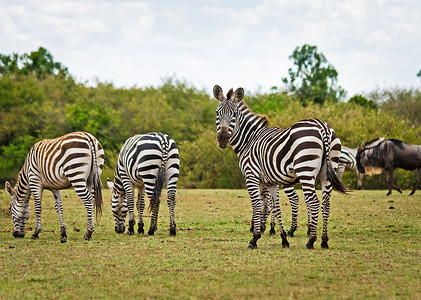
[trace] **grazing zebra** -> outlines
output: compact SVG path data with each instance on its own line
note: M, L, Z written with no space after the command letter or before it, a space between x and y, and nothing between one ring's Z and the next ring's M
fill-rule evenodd
M102 209L102 197L100 176L104 162L104 151L101 144L92 134L85 132L74 132L55 139L45 139L35 144L30 151L18 175L16 186L13 189L9 182L6 182L6 190L12 197L10 206L14 225L14 237L24 237L24 228L30 214L29 201L31 193L34 197L36 218L36 227L31 239L37 239L41 229L41 207L42 193L44 189L52 190L55 200L55 209L59 216L61 227L61 242L67 242L66 225L63 219L63 212L61 196L61 190L73 186L78 196L82 199L87 211L87 228L84 236L84 240L90 240L94 229L94 220L93 213L95 208L98 216Z
M137 207L139 215L138 228L138 233L144 233L143 211L145 206L144 203L144 191L148 195L150 202L149 210L152 211L151 223L148 234L153 235L157 228L157 221L160 202L160 196L164 181L167 186L167 202L170 213L170 235L176 236L176 227L174 211L176 203L175 197L176 191L176 185L179 175L179 153L175 141L165 134L159 133L149 133L142 135L136 135L128 139L123 146L120 152L117 165L115 169L114 182L108 181L108 185L112 192L112 212L115 219L115 231L118 233L124 233L125 229L125 220L128 210L129 214L129 226L127 232L130 235L134 234L134 227L135 223L134 214L134 186L138 186L138 194Z
M273 201L273 212L278 221L281 233L283 247L290 247L283 229L279 204L279 184L286 186L301 182L310 217L310 234L307 248L312 249L315 241L319 209L319 202L315 189L315 181L318 174L321 179L323 194L322 209L323 221L322 248L328 248L327 224L330 208L330 195L333 187L341 193L347 193L346 189L339 180L334 171L338 163L341 146L339 139L334 131L324 122L317 119L303 120L286 129L269 128L267 118L252 112L242 100L244 96L244 89L238 88L235 92L231 89L225 98L221 88L217 85L213 88L214 97L221 102L216 111L216 124L218 136L218 144L219 148L226 148L229 143L239 158L240 169L245 177L247 189L251 198L254 228L253 237L249 243L248 248L256 249L258 240L261 236L261 217L263 204L261 200L262 188L268 186Z
M338 177L341 181L342 180L343 174L345 170L345 169L350 170L356 170L358 183L357 187L360 191L362 188L362 181L364 174L360 173L357 168L357 166L356 157L358 148L350 148L343 146L342 147L339 161L338 170ZM384 138L378 138L370 141L366 143L366 146L370 147L374 147L375 146L384 140Z

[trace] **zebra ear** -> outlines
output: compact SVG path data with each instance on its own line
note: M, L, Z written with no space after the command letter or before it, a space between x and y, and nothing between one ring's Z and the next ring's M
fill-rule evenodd
M214 96L218 101L222 101L224 99L223 92L222 88L218 85L215 85L213 89L213 92Z
M238 88L235 92L234 102L237 102L242 100L244 96L244 89L240 87L241 88Z
M114 185L114 184L108 177L107 180L107 185L110 190L112 190Z
M9 196L13 196L17 193L16 192L8 181L5 184L5 190L11 195Z

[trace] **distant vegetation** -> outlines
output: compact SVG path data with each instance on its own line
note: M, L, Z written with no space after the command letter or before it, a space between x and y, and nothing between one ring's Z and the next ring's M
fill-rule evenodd
M29 150L36 141L60 136L69 132L82 130L90 132L100 140L106 151L106 164L103 178L112 177L119 150L126 139L134 134L161 131L171 136L179 144L181 163L179 187L194 188L242 188L245 180L238 167L238 160L231 149L219 149L216 144L215 111L218 102L204 91L196 88L184 80L173 78L166 78L159 87L148 87L116 88L110 83L99 82L93 87L75 81L62 64L55 62L52 56L44 47L30 54L18 55L0 55L0 185L7 180L15 181L18 172ZM421 91L417 89L398 89L380 90L361 95L356 95L347 102L342 101L344 92L334 80L325 77L322 81L312 80L316 87L308 91L310 99L303 99L307 92L300 86L300 94L294 93L291 88L274 88L271 92L264 94L247 95L244 100L254 112L268 115L271 126L285 128L304 118L316 117L327 121L339 135L344 146L357 147L362 141L379 137L397 138L409 143L421 144ZM416 179L415 173L399 171L396 177L399 185L407 190ZM386 188L383 174L370 179L364 178L363 188ZM352 172L344 175L344 183L351 183L351 189L356 187L356 175ZM336 79L337 73L323 56L327 74L331 74ZM317 49L304 47L300 50L310 49L314 55ZM209 83L212 87L216 82ZM293 81L286 79L285 83ZM321 92L325 87L327 92Z

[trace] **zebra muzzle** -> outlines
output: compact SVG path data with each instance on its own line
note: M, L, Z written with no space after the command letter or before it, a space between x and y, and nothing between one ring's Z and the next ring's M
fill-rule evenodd
M218 134L217 138L218 142L218 146L221 148L226 148L229 142L229 140L228 127L224 127L226 126L222 127Z

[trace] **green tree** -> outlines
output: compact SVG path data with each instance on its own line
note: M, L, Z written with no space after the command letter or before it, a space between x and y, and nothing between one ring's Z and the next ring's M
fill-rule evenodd
M51 53L46 49L40 46L37 51L33 51L29 54L26 53L20 56L16 52L11 55L6 55L0 54L0 75L13 74L35 74L39 78L44 77L47 75L61 75L68 76L68 69L59 62L55 62L53 57Z
M361 95L356 95L351 98L350 98L348 102L350 103L354 103L360 106L368 108L375 110L379 109L378 108L377 104L372 100L370 100Z
M309 103L316 103L321 104L328 102L335 103L342 99L347 95L344 89L337 85L337 81L338 73L334 67L329 63L323 53L317 51L317 46L311 46L306 44L301 47L297 47L289 58L289 59L294 61L294 66L288 70L289 78L286 77L281 80L287 85L288 91L296 94L303 105L307 105Z

